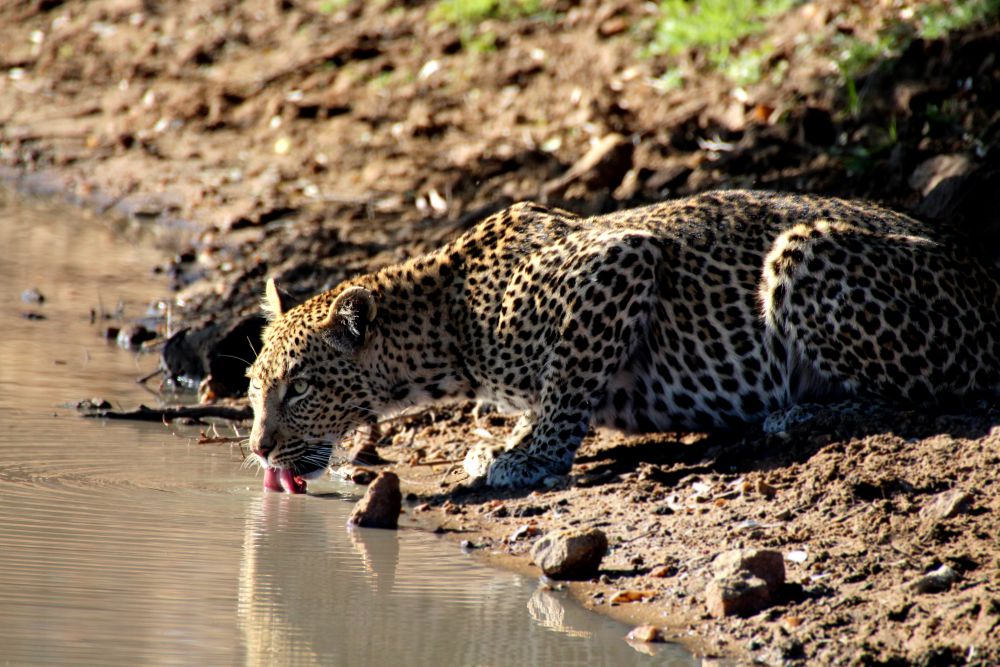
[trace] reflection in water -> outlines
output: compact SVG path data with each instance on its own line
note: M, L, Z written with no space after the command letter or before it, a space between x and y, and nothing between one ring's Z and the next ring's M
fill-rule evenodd
M550 592L537 590L534 582L517 575L486 569L449 543L424 533L356 528L346 526L350 505L341 501L269 493L248 508L240 580L239 613L249 665L269 665L290 660L298 664L394 664L402 657L407 665L622 665L649 663L649 657L638 654L623 641L624 627L596 616ZM656 664L690 664L678 650L657 660Z
M76 209L22 207L0 188L0 468L0 662L16 665L496 665L572 665L689 664L679 650L671 646L654 658L637 653L622 640L627 629L549 593L538 593L529 579L483 567L452 544L425 533L346 528L350 503L339 498L260 493L260 479L241 467L239 451L195 445L191 433L172 434L157 424L102 423L82 420L60 406L96 394L123 406L156 400L133 383L155 366L155 358L124 353L105 344L88 320L89 307L123 301L131 315L142 314L147 297L140 280L122 281L122 276L144 275L157 258L152 252L117 243L91 223L80 225ZM47 298L42 306L25 306L18 297L23 289L37 287ZM44 313L46 320L29 322L17 314L30 307ZM336 491L354 493L356 487L328 483Z

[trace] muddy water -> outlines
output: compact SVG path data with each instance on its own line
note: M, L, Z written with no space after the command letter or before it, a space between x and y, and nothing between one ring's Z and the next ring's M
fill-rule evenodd
M539 590L533 580L484 567L450 543L417 531L348 530L345 523L357 486L315 485L324 495L296 496L262 493L258 475L240 467L240 453L227 447L196 445L191 432L169 431L161 425L95 422L77 417L66 405L94 394L126 406L158 401L133 381L155 368L155 359L124 352L102 342L89 318L90 308L111 310L120 304L129 316L139 316L162 287L147 276L160 255L141 243L124 243L76 209L18 201L0 187L0 468L0 662L5 664L362 665L689 665L687 655L675 645L662 646L654 657L640 654L621 639L628 628L586 612L560 594ZM25 303L20 293L35 287L46 297L43 304ZM46 319L24 319L29 310Z

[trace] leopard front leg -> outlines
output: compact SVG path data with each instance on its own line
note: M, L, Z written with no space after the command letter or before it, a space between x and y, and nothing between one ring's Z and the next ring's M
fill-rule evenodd
M659 240L648 234L610 230L607 235L569 238L533 256L509 281L495 336L509 359L518 360L520 340L549 341L543 352L522 364L522 371L539 378L536 396L533 381L511 372L506 388L524 391L537 418L508 450L477 451L466 458L466 470L494 487L509 488L535 486L549 477L565 475L571 468L575 454L588 429L595 407L601 404L610 381L638 350L645 350L650 312L654 306L657 285L656 268L663 255Z
M534 423L526 422L519 423L518 432L512 446L483 446L471 448L466 456L463 465L467 473L474 478L484 478L489 486L497 488L518 488L536 486L549 477L565 475L571 468L576 451L587 431L592 412L590 402L584 398L563 395L548 411L544 408Z

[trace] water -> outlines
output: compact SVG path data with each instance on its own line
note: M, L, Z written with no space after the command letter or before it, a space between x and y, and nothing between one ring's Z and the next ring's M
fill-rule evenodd
M224 446L196 444L195 432L150 424L83 420L65 405L97 395L127 407L158 400L134 382L155 368L155 358L123 352L103 342L89 319L90 308L113 308L120 300L128 314L137 317L163 288L147 276L161 255L142 243L125 243L77 209L19 200L0 187L0 389L0 663L15 665L462 665L692 665L682 648L665 644L655 656L642 655L622 640L627 627L585 611L561 594L539 590L534 580L483 566L452 543L416 530L386 531L346 528L345 523L358 487L328 482L321 497L262 493L258 474L240 467L240 451ZM21 291L35 287L47 298L41 305L22 303ZM23 319L25 310L42 313L45 320Z

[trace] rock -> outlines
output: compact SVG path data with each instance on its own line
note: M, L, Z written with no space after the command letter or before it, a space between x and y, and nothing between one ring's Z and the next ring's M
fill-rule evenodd
M946 179L962 177L974 170L975 166L967 156L960 154L946 154L936 156L925 161L918 165L909 178L908 183L911 188L926 197Z
M399 478L394 472L382 471L369 486L364 496L356 505L349 519L349 524L365 527L394 529L398 527L398 519L400 514L402 499Z
M589 190L613 190L620 184L632 165L634 145L625 137L615 132L607 135L591 147L591 149L562 175L544 184L542 194L546 197L562 197L570 186L576 183L581 183Z
M775 590L785 583L785 577L784 558L780 552L771 550L755 549L739 549L720 553L712 563L712 569L716 579L722 579L733 576L742 576L747 575L759 577L765 581L770 589Z
M144 343L156 338L156 333L140 325L130 325L122 328L118 333L116 337L116 341L119 346L127 350L138 349Z
M348 453L347 459L354 464L369 465L374 465L385 462L380 456L374 443L369 441L355 443Z
M968 493L959 489L952 489L934 496L929 503L920 510L920 515L925 518L938 520L951 518L968 511L973 497Z
M609 604L614 605L626 604L636 602L641 602L654 596L653 592L628 589L616 592L609 600Z
M80 411L88 412L89 411L98 411L109 410L112 408L112 404L108 401L100 397L95 397L79 401L75 404L75 408Z
M705 592L707 609L714 618L721 618L729 616L749 616L767 607L771 601L771 592L766 581L758 577L752 576L745 577L736 576L710 580Z
M938 568L906 584L906 588L918 594L933 593L947 591L958 578L957 572L947 565L943 565Z
M769 606L785 580L784 560L780 552L760 549L746 549L724 552L718 555L712 563L714 578L705 589L706 603L709 613L716 618L736 615L741 616L751 615Z
M349 479L352 483L360 485L370 485L377 476L373 470L361 467L354 467L349 474Z
M257 314L244 317L229 327L220 331L220 337L207 348L204 360L204 366L211 381L212 390L217 397L233 397L245 395L250 383L245 372L257 355L257 351L263 347L262 332L267 323L265 318Z
M23 302L33 304L41 304L45 302L45 296L36 288L30 288L23 290L20 297Z
M658 627L651 625L641 625L634 628L628 633L627 638L630 641L635 641L648 643L664 641L662 633Z
M588 579L596 576L600 564L607 551L608 545L607 536L600 530L595 528L589 529L567 528L551 531L536 542L532 549L532 560L548 576L554 579Z

